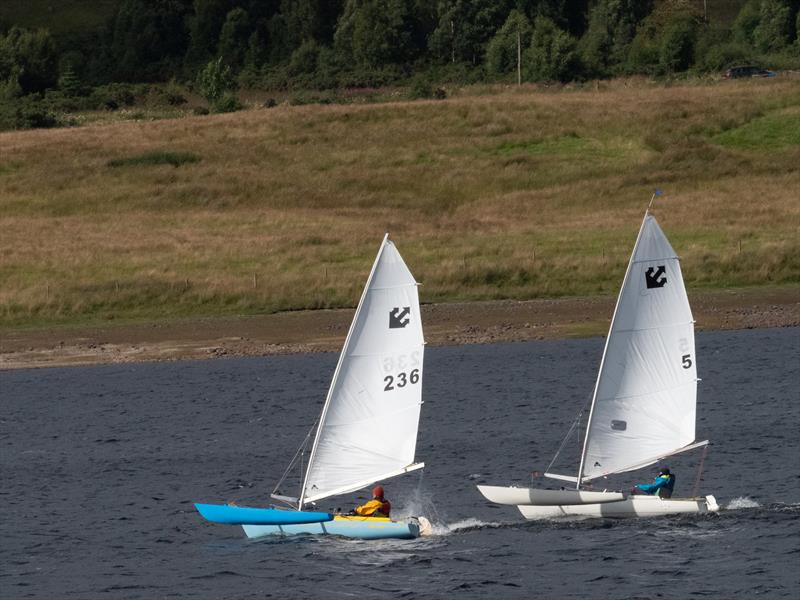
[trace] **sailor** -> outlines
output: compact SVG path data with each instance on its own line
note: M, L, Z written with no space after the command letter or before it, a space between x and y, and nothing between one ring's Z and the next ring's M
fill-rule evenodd
M372 492L373 498L366 503L354 509L353 514L361 516L374 517L380 517L389 518L390 514L391 506L389 501L385 499L383 487L378 485L373 488Z
M639 494L656 495L663 499L669 499L672 495L675 483L675 475L671 473L668 467L662 468L652 484L639 484L631 490L631 494Z

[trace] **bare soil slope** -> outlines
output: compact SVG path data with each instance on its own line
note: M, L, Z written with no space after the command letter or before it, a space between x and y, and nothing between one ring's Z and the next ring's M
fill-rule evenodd
M353 315L353 309L284 312L271 315L173 321L168 323L128 325L77 329L20 330L6 332L0 340L0 369L145 361L212 358L224 356L256 356L302 352L339 351ZM614 297L520 301L497 301L424 305L423 310L426 338L430 345L448 345L520 341L601 335L606 332L614 306ZM731 290L691 294L691 301L699 330L711 330L790 326L800 326L800 288Z

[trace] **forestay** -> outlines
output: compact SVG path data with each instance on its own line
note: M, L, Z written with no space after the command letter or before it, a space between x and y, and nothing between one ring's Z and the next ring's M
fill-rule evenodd
M585 481L609 474L638 468L676 451L693 442L695 435L696 394L697 388L693 321L677 256L652 215L645 215L618 300L599 373L585 441L579 479Z
M303 488L300 504L359 489L371 483L418 467L413 465L420 411L424 344L416 282L394 245L386 236L382 244L363 293L339 360L317 431Z

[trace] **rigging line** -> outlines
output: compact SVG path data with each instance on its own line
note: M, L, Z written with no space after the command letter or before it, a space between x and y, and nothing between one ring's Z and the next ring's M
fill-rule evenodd
M298 460L298 459L302 460L306 446L317 425L317 421L315 421L298 449L281 477L273 490L273 494L277 492L286 479ZM301 463L301 478L302 476L302 461Z
M692 497L697 497L698 494L702 476L704 464L708 451L708 444L704 448L698 467L692 492Z
M545 472L549 472L569 439L576 426L578 426L587 406L592 399L588 397L584 404L581 408L579 412L561 443L547 468L546 468Z
M658 193L657 191L655 192L654 192L651 198L647 208L646 213L650 211L654 200L656 197Z

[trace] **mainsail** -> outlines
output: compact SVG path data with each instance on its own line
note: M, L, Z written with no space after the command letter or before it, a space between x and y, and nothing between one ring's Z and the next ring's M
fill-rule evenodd
M420 413L424 344L416 282L388 235L384 239L372 269L342 351L324 407L312 450L300 500L300 505L334 495L354 491L377 481L421 467L413 464Z
M694 441L697 384L693 320L677 256L652 215L646 214L630 260L612 321L596 385L578 476L578 484L606 475L639 468L675 453Z

